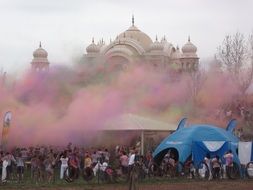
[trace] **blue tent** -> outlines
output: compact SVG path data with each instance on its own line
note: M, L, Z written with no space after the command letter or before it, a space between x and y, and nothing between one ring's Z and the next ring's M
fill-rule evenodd
M240 167L240 162L237 155L237 151L239 139L233 134L233 131L236 126L236 120L231 120L226 129L220 128L212 125L204 124L198 124L192 125L188 127L185 127L186 117L180 121L180 122L176 131L163 140L160 144L155 150L153 154L155 161L160 162L164 156L170 149L176 151L178 156L178 160L183 164L191 155L193 158L194 164L197 165L202 161L207 153L208 153L212 156L219 155L221 159L224 153L231 149L234 156L234 160Z

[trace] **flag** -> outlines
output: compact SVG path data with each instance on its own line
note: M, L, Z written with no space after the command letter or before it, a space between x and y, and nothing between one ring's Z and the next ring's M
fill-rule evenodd
M3 149L6 149L8 142L8 135L11 121L12 115L13 114L9 111L5 113L3 121L2 137L2 142L1 144Z

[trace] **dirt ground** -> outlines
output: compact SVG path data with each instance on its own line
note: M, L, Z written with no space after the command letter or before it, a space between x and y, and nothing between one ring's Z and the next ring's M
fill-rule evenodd
M240 180L236 181L200 181L192 182L194 181L186 182L171 182L148 184L139 184L139 186L138 190L253 190L253 180ZM26 189L33 190L37 189L44 190L94 190L128 190L128 186L125 184L115 184L117 185L110 184L112 185L108 184L107 185L91 186L86 186L88 185L76 187L51 187L45 188L41 187L31 188L23 188L25 187L14 188L15 189ZM10 188L2 186L0 189L14 189L12 188L14 187Z

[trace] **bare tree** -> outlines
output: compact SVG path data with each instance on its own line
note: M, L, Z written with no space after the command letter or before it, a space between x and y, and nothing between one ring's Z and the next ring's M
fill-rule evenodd
M221 46L219 46L218 51L218 58L221 62L222 68L230 73L232 78L237 85L241 93L244 95L249 87L252 81L253 75L253 64L252 57L253 45L253 40L252 34L249 39L250 40L246 40L243 34L242 34L238 32L235 35L231 36L232 35L227 35L224 40ZM249 44L247 43L250 42Z
M198 70L194 72L190 72L189 74L190 78L189 83L189 88L190 92L193 102L194 105L196 105L197 101L197 97L206 79L206 75L204 70L198 69Z
M251 65L253 68L253 31L249 37L249 42L250 52L249 56L250 54Z
M0 73L0 85L3 86L5 85L6 76L6 72L4 72L3 68L1 68Z

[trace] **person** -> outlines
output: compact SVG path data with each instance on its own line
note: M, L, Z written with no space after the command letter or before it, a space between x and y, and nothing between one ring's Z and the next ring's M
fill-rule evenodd
M39 162L38 155L33 155L33 157L31 159L31 180L36 182L36 183L38 182L39 168Z
M175 156L173 152L171 152L169 158L168 163L169 169L169 173L171 178L175 177L176 173L176 163Z
M92 166L92 160L88 152L86 152L85 155L84 164L84 168L89 168L87 167L91 168Z
M91 156L92 162L92 167L95 167L97 165L98 161L98 156L97 151L94 151Z
M18 182L21 182L23 180L24 176L24 157L22 157L22 153L20 152L16 158L17 168Z
M138 179L138 168L137 164L138 162L138 158L139 156L135 154L137 153L135 148L134 147L131 151L131 153L128 164L129 174L129 178L128 176L129 182L129 190L133 190L137 189Z
M80 164L79 165L79 160L76 153L74 153L76 152L72 153L69 159L69 166L70 170L69 173L70 171L69 176L70 174L73 179L77 179L78 177L79 172L79 168Z
M220 178L221 166L220 160L218 155L217 155L211 160L213 171L213 179L218 179Z
M2 172L2 164L3 160L2 160L4 156L3 150L2 152L0 148L0 175Z
M106 180L106 170L108 166L108 162L104 159L102 162L101 166L100 164L101 175L102 176L100 176L102 180Z
M48 183L52 182L54 174L53 163L54 159L52 155L51 157L50 153L44 161L46 176L46 177Z
M129 174L134 166L135 162L135 148L131 149L133 150L130 150L130 156L128 162L128 168Z
M120 162L122 174L125 175L127 174L128 162L129 162L128 157L129 156L127 156L125 151L122 151L122 155L120 157Z
M44 164L45 156L46 155L42 154L40 156L39 154L38 161L38 165L39 177L39 181L42 182L45 180L46 172L46 168Z
M166 164L169 162L170 154L170 149L165 155L163 159Z
M93 173L92 168L92 160L89 154L89 152L87 152L85 153L84 164L84 176L87 181L91 180L92 178Z
M105 160L105 159L100 158L97 163L93 169L93 173L95 177L98 173L98 180L102 179L102 180L106 179L103 177L105 177L104 173L106 169L108 166L108 164Z
M209 174L208 180L211 180L212 179L211 168L211 164L210 155L211 154L207 153L204 159L204 161L206 164L208 168L207 167Z
M8 152L7 151L6 156L8 164L7 169L6 167L7 173L7 179L13 179L13 163L16 163L16 161L13 155L14 154L12 154Z
M110 158L110 154L107 148L106 147L104 151L104 155L106 162L110 163L109 162Z
M8 159L6 156L2 158L3 163L2 164L2 178L1 176L2 183L6 183L7 181L7 169L8 163Z
M226 173L228 176L228 178L232 170L233 166L233 157L234 157L231 150L229 150L226 154L225 152L224 159L225 159Z
M69 158L67 157L66 152L64 152L60 159L61 163L60 174L60 179L63 179L65 170L67 170L68 166L68 162ZM68 175L68 171L66 171L66 175Z
M190 178L194 179L195 177L196 170L194 164L194 163L191 159L190 166Z
M145 165L149 168L151 166L153 158L151 150L150 152L149 150L146 154L145 159L145 163L146 161Z
M185 164L185 168L187 171L185 172L189 173L189 176L186 176L190 179L194 179L195 178L195 174L196 170L194 166L194 163L191 156L190 159L187 160Z

